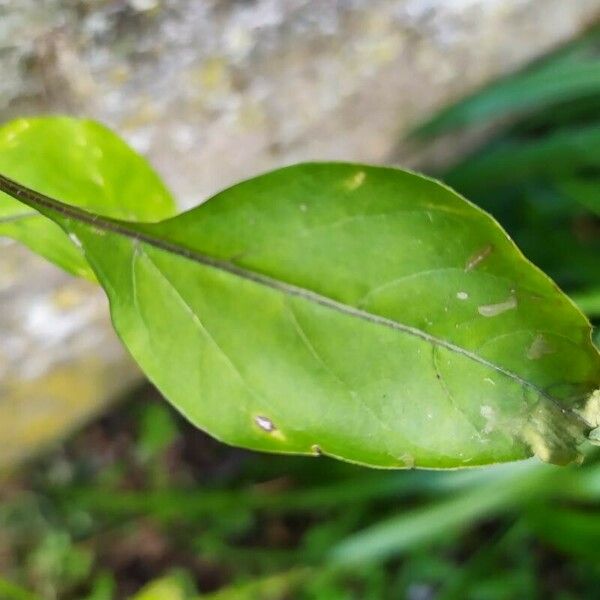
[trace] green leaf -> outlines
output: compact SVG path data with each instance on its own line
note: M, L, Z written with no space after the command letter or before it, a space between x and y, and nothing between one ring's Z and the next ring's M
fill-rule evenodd
M297 568L292 570L244 582L237 582L215 592L200 596L206 600L253 600L257 598L264 600L282 600L292 597L289 595L294 592L311 577L315 578L316 574L313 570L306 568Z
M494 145L490 149L479 150L467 161L453 169L445 178L448 183L459 188L465 188L475 192L489 189L494 186L527 182L536 177L544 177L548 179L569 178L578 170L589 170L600 167L600 125L594 125L559 131L540 140L526 141L510 139ZM564 186L565 192L580 195L587 194L585 205L599 213L598 202L597 183L594 188L595 194L595 202L590 199L592 183L587 188L572 181Z
M0 597L4 600L40 600L40 597L13 583L0 576Z
M414 131L415 135L424 137L438 135L462 127L474 125L490 119L498 119L563 103L567 105L583 98L597 98L600 88L600 71L598 67L597 46L600 35L600 31L596 30L579 42L531 65L522 71L495 82L457 104L451 106L441 111Z
M565 195L572 197L598 216L600 217L600 196L598 192L599 186L599 182L597 179L593 180L578 179L574 178L559 182L557 186ZM598 150L600 153L600 146Z
M43 117L14 120L0 128L0 172L46 194L60 198L73 205L96 211L100 215L139 221L151 221L163 219L175 213L175 204L168 190L147 162L116 135L101 124L92 121L61 117ZM12 237L71 273L90 278L94 277L79 248L65 234L57 224L43 217L39 213L0 193L0 235Z
M470 466L521 459L534 454L547 461L563 463L577 459L577 446L595 423L587 423L582 415L596 415L586 403L600 383L600 356L592 344L588 320L551 280L529 263L491 217L434 180L396 169L333 163L296 165L233 186L192 211L157 224L135 224L102 217L43 196L1 177L0 188L52 219L78 240L109 299L115 328L143 370L168 399L195 424L227 443L258 450L304 454L325 454L366 465L389 468Z
M561 551L587 561L592 561L596 563L600 560L600 549L598 545L598 540L600 536L600 523L597 512L590 512L569 508L534 506L527 516L529 522L541 538Z
M344 540L333 548L329 559L335 564L346 567L385 560L413 548L427 544L475 525L478 521L520 504L539 494L546 485L551 471L542 468L536 463L522 463L518 468L512 465L509 471L506 467L491 469L487 472L487 482L454 495L450 498L441 500L399 514L358 532Z
M153 581L144 586L139 592L132 597L132 600L191 600L198 596L189 592L190 585L185 576L181 576L178 573L169 575Z

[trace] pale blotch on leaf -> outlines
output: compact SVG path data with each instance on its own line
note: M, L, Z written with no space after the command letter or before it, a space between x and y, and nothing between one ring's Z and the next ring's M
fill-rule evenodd
M25 131L30 128L31 124L28 120L24 119L20 119L14 122L13 122L7 133L5 133L2 140L4 145L10 147L14 146L16 141L18 142L17 136L18 136Z
M322 449L321 448L318 444L313 444L311 447L311 451L313 455L317 456L321 456L323 453Z
M106 186L106 181L103 175L99 173L93 173L90 175L90 179L101 188L105 188Z
M459 291L456 295L457 299L462 300L467 300L469 297L468 293L467 293L463 291Z
M300 211L302 212L306 212L308 207L307 206L305 203L301 203L299 206Z
M74 233L69 233L69 237L73 244L79 248L82 248L82 244L80 240L76 234Z
M496 415L495 411L493 407L487 405L483 405L480 409L481 416L485 419L486 423L484 427L483 432L487 434L493 431L496 427Z
M366 178L366 173L363 171L359 171L344 181L344 187L349 191L354 191L363 185Z
M399 457L403 464L405 468L412 469L415 467L415 461L414 457L410 454L406 453Z
M474 269L481 263L492 253L493 249L493 245L489 244L475 252L467 261L465 267L466 272L470 271Z
M542 334L538 334L535 338L530 346L527 351L527 358L531 360L537 360L541 358L547 354L551 354L555 352L554 348L553 348Z
M570 414L557 404L541 399L531 411L528 422L521 430L520 437L530 448L534 455L545 462L561 465L576 463L580 464L584 456L576 449L585 439L584 429L580 417L572 413Z
M515 309L517 306L517 300L515 296L511 294L508 299L502 302L493 304L483 305L479 306L477 310L482 316L487 317L493 317L501 314L509 310Z
M596 389L591 395L584 405L583 409L579 410L578 413L592 428L596 428L600 427L600 389Z
M529 446L534 455L544 462L549 462L551 458L551 450L541 433L533 428L528 427L524 430L523 437L526 442Z
M254 417L255 424L264 431L270 433L275 432L277 429L272 420L264 416L258 415Z

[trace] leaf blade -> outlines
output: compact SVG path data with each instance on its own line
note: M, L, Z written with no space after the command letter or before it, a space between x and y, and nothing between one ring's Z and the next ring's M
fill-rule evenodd
M322 453L377 467L456 467L527 458L532 452L551 462L569 462L587 427L575 410L599 383L600 366L586 319L551 281L529 264L492 219L435 181L393 169L326 163L293 166L237 185L189 213L155 225L134 224L105 219L50 201L39 206L79 238L110 299L115 327L130 351L156 385L191 421L225 442L256 449L307 454ZM420 234L428 245L416 265L437 274L436 253L451 261L456 280L441 277L437 287L398 288L398 283L415 282L419 277L398 279L397 266L408 262ZM453 308L464 303L462 283L478 283L466 295L473 300L463 314L465 331L459 331L460 315L445 316L449 290L454 293ZM359 300L375 288L390 295L385 302L361 304ZM302 203L309 199L316 214L309 216L319 232L307 232ZM572 381L564 381L556 365L569 358ZM490 298L495 302L481 305L477 294ZM445 215L435 223L433 212ZM384 267L372 262L382 256Z
M172 215L176 211L173 198L158 176L141 156L136 153L109 129L94 121L64 117L37 117L14 120L0 127L0 171L46 194L64 199L68 203L81 206L102 215L134 220L158 220ZM9 236L27 245L31 249L71 273L93 279L93 275L80 250L64 233L57 224L40 216L35 210L23 211L23 205L0 192L0 235Z

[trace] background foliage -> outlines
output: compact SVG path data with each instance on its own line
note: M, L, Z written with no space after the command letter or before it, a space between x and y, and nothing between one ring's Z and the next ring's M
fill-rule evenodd
M47 598L105 600L115 597L173 600L201 597L216 599L273 598L361 599L366 598L456 598L495 599L531 597L594 598L600 573L600 453L590 451L584 467L562 469L530 462L482 470L451 472L377 472L323 459L290 458L252 454L218 445L184 423L147 388L114 412L5 483L0 494L0 597L18 599ZM593 33L579 43L441 113L417 133L437 136L450 128L493 124L494 138L451 169L437 175L495 215L531 259L559 282L597 323L600 318L600 87L599 34Z

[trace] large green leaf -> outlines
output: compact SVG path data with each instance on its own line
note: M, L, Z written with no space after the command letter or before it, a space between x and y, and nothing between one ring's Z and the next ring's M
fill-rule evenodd
M146 161L109 129L93 121L61 117L43 117L14 120L0 128L0 172L42 192L62 199L70 204L93 210L100 215L131 220L155 221L171 216L175 211L174 201L159 177ZM72 273L92 278L94 277L80 249L65 234L58 225L0 192L0 235L13 237L56 264Z
M324 162L288 167L236 185L186 214L155 224L135 224L102 217L27 190L2 176L0 188L59 223L80 245L109 297L115 328L141 367L168 399L194 423L227 443L267 451L329 455L377 467L459 467L522 459L534 454L547 461L565 463L578 457L576 447L597 421L598 395L591 393L600 385L600 356L591 342L589 321L550 279L529 263L491 217L434 180L396 169Z

